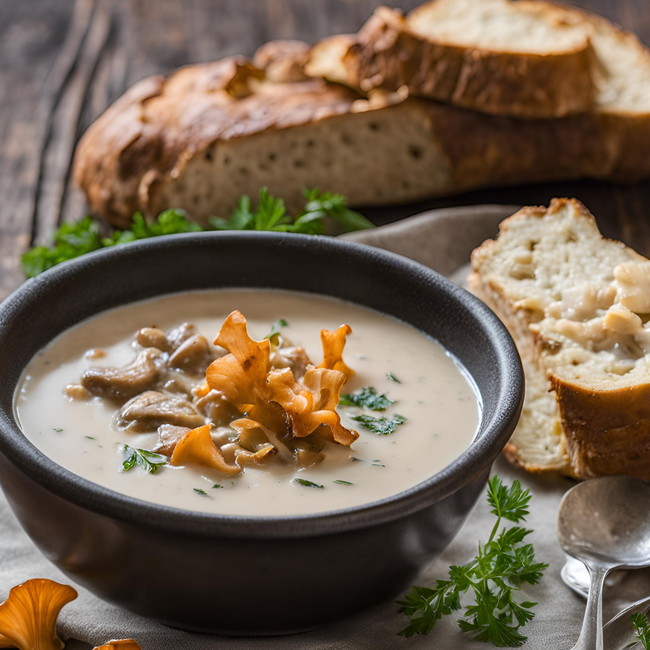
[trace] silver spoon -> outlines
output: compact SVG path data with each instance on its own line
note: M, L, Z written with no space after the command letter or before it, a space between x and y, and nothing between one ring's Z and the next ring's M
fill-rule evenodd
M586 599L588 597L590 582L590 577L589 572L582 562L566 555L566 561L561 571L561 577L566 586L580 596ZM616 571L609 575L605 584L606 587L613 586L621 582L626 574L622 569L621 571Z
M631 622L631 615L638 612L646 616L650 610L650 597L646 597L633 603L619 612L604 625L603 632L603 640L604 650L623 650L634 647L637 641L636 634ZM576 593L586 599L588 597L590 580L589 573L585 566L579 561L567 556L567 560L561 571L561 577L565 584ZM612 586L616 582L620 581L625 572L617 571L608 577L605 586Z
M632 477L614 476L593 479L577 485L565 494L560 506L557 525L559 541L565 553L583 562L590 572L591 584L582 628L578 641L572 650L603 650L602 592L605 579L610 571L619 568L635 569L650 566L650 519L646 516L650 509L650 483Z

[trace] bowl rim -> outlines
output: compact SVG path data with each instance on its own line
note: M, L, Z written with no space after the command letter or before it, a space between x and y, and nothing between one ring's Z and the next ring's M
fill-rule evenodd
M90 265L111 264L125 256L146 254L150 250L162 247L186 246L214 239L224 244L253 240L282 243L285 253L289 245L303 246L308 241L317 241L320 251L336 250L363 258L371 254L373 258L436 283L440 289L462 305L481 326L491 342L499 363L500 390L498 399L500 419L497 423L494 416L483 428L483 412L479 424L483 431L462 454L440 471L412 487L383 499L347 508L310 514L271 516L240 516L194 511L158 504L122 494L74 474L45 455L23 434L14 416L0 405L0 452L13 465L43 488L80 507L117 520L153 529L183 534L243 538L297 538L350 531L384 524L420 511L459 490L488 468L507 442L519 419L524 398L524 377L520 359L514 342L503 324L483 302L430 268L400 255L371 246L333 237L249 231L229 231L175 234L132 242L127 245L99 250L61 264L25 282L0 304L0 350L3 342L5 323L25 308L36 289L70 280ZM14 396L17 383L11 389ZM152 297L166 295L162 292Z

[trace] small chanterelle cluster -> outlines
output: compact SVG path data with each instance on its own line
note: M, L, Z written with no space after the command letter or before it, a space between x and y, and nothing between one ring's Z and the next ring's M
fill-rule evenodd
M32 579L11 589L8 597L0 606L0 648L15 648L19 650L63 650L64 644L56 634L56 625L59 612L64 606L77 598L77 591L69 585L63 585L47 579ZM142 650L140 645L131 639L109 641L93 650Z
M342 325L334 331L321 330L323 361L316 367L302 347L293 345L280 333L284 322L278 321L269 335L259 342L249 337L245 316L236 310L226 319L214 343L228 353L215 359L217 353L192 325L185 324L166 333L156 328L141 329L135 338L140 351L131 365L121 368L91 368L84 372L80 384L66 386L65 393L71 399L87 398L92 395L124 402L116 416L118 429L136 432L158 430L158 444L150 450L126 448L125 470L138 465L151 472L168 463L173 466L199 465L216 470L227 476L237 475L247 467L278 463L304 468L320 463L325 457L322 451L327 443L348 446L358 438L358 433L344 427L336 410L343 385L354 373L344 362L342 356L350 326Z

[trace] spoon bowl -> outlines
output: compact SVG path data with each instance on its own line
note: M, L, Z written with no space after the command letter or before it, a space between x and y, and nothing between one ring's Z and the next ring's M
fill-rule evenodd
M613 476L589 480L577 485L566 493L560 506L557 525L558 537L563 550L570 556L583 562L589 571L591 579L591 586L581 634L573 650L603 650L602 592L605 579L610 571L617 568L635 569L650 566L650 517L646 516L650 509L650 483L637 478L622 476Z
M633 477L615 476L593 479L579 484L567 492L562 502L558 517L558 534L560 543L565 552L576 559L591 559L618 567L636 568L647 566L650 562L650 517L646 517L650 509L650 483Z

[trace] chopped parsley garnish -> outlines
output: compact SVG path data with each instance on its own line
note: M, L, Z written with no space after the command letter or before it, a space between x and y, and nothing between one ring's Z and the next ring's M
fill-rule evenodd
M364 462L363 459L358 458L353 456L348 457L354 462Z
M345 394L341 395L339 405L344 406L354 406L366 408L373 411L384 411L395 402L389 398L384 394L378 394L374 387L368 386L361 389L350 394Z
M92 436L85 436L86 439L92 440L96 440L96 438Z
M314 189L304 191L306 203L304 209L295 219L287 214L283 200L272 197L265 188L261 188L258 206L254 208L248 196L241 196L237 207L228 219L210 218L211 230L260 230L309 234L327 234L329 221L337 232L349 232L375 227L372 223L360 214L349 209L344 196ZM63 262L106 247L124 244L138 240L164 235L204 231L202 227L188 219L182 209L170 209L161 213L155 221L149 222L139 213L134 214L130 228L123 231L115 230L109 238L102 238L99 231L99 224L89 216L76 223L64 223L54 233L52 247L38 246L27 251L22 258L22 269L28 277L33 277Z
M374 463L371 463L372 466L381 467L387 467L383 464L377 463L372 462Z
M641 643L645 650L650 650L650 627L647 616L638 612L631 615L631 619L633 626L634 626L637 638Z
M64 429L55 427L52 429L56 432L63 432L63 430Z
M208 494L205 490L198 488L193 488L193 491L202 496L210 498Z
M386 375L387 378L392 381L398 383L402 384L401 380L396 377L392 372L388 372Z
M212 489L222 489L223 487L222 485L218 484L214 484L212 487Z
M353 416L351 419L359 423L366 428L380 435L385 435L392 434L398 426L404 423L408 419L403 416L397 414L390 418L385 417L377 418L373 416L362 414L363 415Z
M535 562L535 552L532 544L522 542L533 531L517 526L500 528L503 520L519 523L529 514L530 491L523 489L516 479L511 487L504 486L498 477L494 476L488 483L487 499L497 519L486 543L479 544L477 556L466 565L449 567L448 580L437 580L434 587L414 587L399 604L402 612L409 618L410 624L398 634L408 637L418 634L426 635L434 628L438 620L464 607L464 615L457 621L461 631L472 635L476 641L490 642L499 647L520 647L527 639L519 630L535 616L530 610L537 603L526 601L518 603L514 597L523 584L537 584L548 564ZM461 599L469 591L475 602L463 605Z
M137 465L149 473L154 474L163 466L167 463L168 459L164 456L147 450L133 448L128 445L123 445L123 450L127 455L122 465L122 471L125 472L130 470Z
M324 486L305 479L299 478L298 478L293 479L293 480L304 486L312 488L324 489Z
M265 338L270 340L271 344L277 346L280 342L280 333L281 329L288 326L288 322L283 318L278 318L273 324L270 332Z
M344 485L355 485L352 483L347 481L341 480L335 480L333 481L335 484Z

